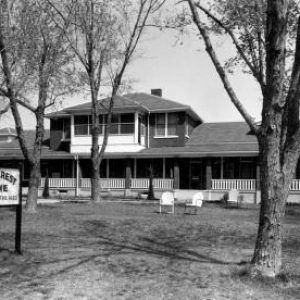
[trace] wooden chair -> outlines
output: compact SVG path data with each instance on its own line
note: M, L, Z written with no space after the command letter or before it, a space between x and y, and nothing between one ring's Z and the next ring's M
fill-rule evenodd
M171 207L171 212L166 211L166 213L175 213L175 201L173 193L169 192L165 192L161 195L160 202L160 213L162 213L164 205L166 208Z
M202 192L196 192L198 193L194 194L192 200L185 203L185 213L187 213L189 211L190 214L193 210L194 214L197 214L198 208L200 208L202 206L204 197Z

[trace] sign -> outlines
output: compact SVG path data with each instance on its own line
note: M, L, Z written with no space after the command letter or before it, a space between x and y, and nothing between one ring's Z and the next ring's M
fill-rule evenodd
M2 168L0 168L0 206L7 205L17 205L19 204L20 190L20 169Z

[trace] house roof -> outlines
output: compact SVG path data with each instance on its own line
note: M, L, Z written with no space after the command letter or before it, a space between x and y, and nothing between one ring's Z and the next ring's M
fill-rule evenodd
M126 111L131 112L137 111L154 112L168 112L185 111L193 117L194 119L202 122L201 118L192 110L190 106L179 103L162 97L145 93L132 93L121 96L116 96L114 104L113 112L122 112ZM90 112L91 108L91 102L87 102L82 104L66 108L60 111L51 113L47 115L50 118L55 117L59 117L64 116L68 114L85 113ZM101 104L100 111L106 112L109 105L110 98L105 98L100 100L99 100Z
M243 122L228 122L224 123L204 123L195 128L185 146L183 147L165 147L144 149L138 152L129 152L105 153L105 158L133 158L168 157L200 157L253 156L257 156L258 152L258 144L255 136L251 134L248 125ZM23 159L23 155L19 147L18 139L14 139L12 142L0 144L0 159ZM52 151L49 147L49 129L45 133L45 139L42 150L42 158L47 159L61 159L65 158L71 159L75 157L72 153L61 151ZM24 131L29 145L33 145L35 134L33 130ZM78 156L86 159L90 157L90 153L83 153Z

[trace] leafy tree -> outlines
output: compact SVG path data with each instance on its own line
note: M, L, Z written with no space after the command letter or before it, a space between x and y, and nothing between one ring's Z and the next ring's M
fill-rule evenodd
M299 10L296 2L287 0L246 1L242 0L217 0L208 8L204 6L202 1L186 0L191 13L193 22L220 77L230 99L243 117L257 138L259 146L261 199L261 205L257 238L252 263L252 273L274 278L280 271L282 264L282 221L285 211L285 207L291 181L293 177L300 152L299 106L300 84L300 33ZM262 106L261 124L257 124L241 103L230 83L226 70L231 69L235 64L241 62L259 84L261 89L263 101ZM237 54L224 66L220 63L209 35L210 30L228 34L236 48Z
M81 73L83 81L88 85L90 92L91 99L92 135L91 159L92 163L91 194L92 201L99 202L101 198L100 194L101 190L100 181L100 165L107 145L111 124L113 108L115 99L121 86L124 73L134 54L149 17L161 7L165 1L161 0L142 0L106 1L100 0L68 1L48 1L56 10L57 14L56 21L64 27L70 15L72 16L72 33L68 35L68 40L83 69ZM102 102L99 101L99 95L101 88L107 86L107 79L111 88L110 95L106 101ZM101 148L99 146L99 139L100 129L99 116L105 112L105 128Z
M72 78L71 59L63 36L51 18L51 7L44 1L20 0L12 1L0 0L0 53L1 57L0 84L0 96L9 99L11 111L14 119L20 147L25 159L28 163L30 171L29 186L26 208L28 212L36 212L38 190L40 175L40 168L41 150L44 134L44 122L45 110L56 102L62 96L69 91L69 87L75 87L69 84ZM24 133L23 124L20 107L27 109L32 113L36 121L35 138L33 144L29 144Z

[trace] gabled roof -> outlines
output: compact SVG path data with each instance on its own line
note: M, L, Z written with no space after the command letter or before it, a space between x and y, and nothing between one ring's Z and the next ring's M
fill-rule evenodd
M192 110L190 106L186 105L161 97L154 95L143 93L133 93L115 97L113 112L132 112L137 111L152 112L168 112L185 111L189 114L196 120L202 122L201 118ZM47 117L57 117L64 116L69 114L84 113L89 113L91 109L91 102L86 102L78 105L66 108L60 111L48 114ZM100 111L104 113L106 112L109 105L110 98L105 98L98 101L101 103Z

